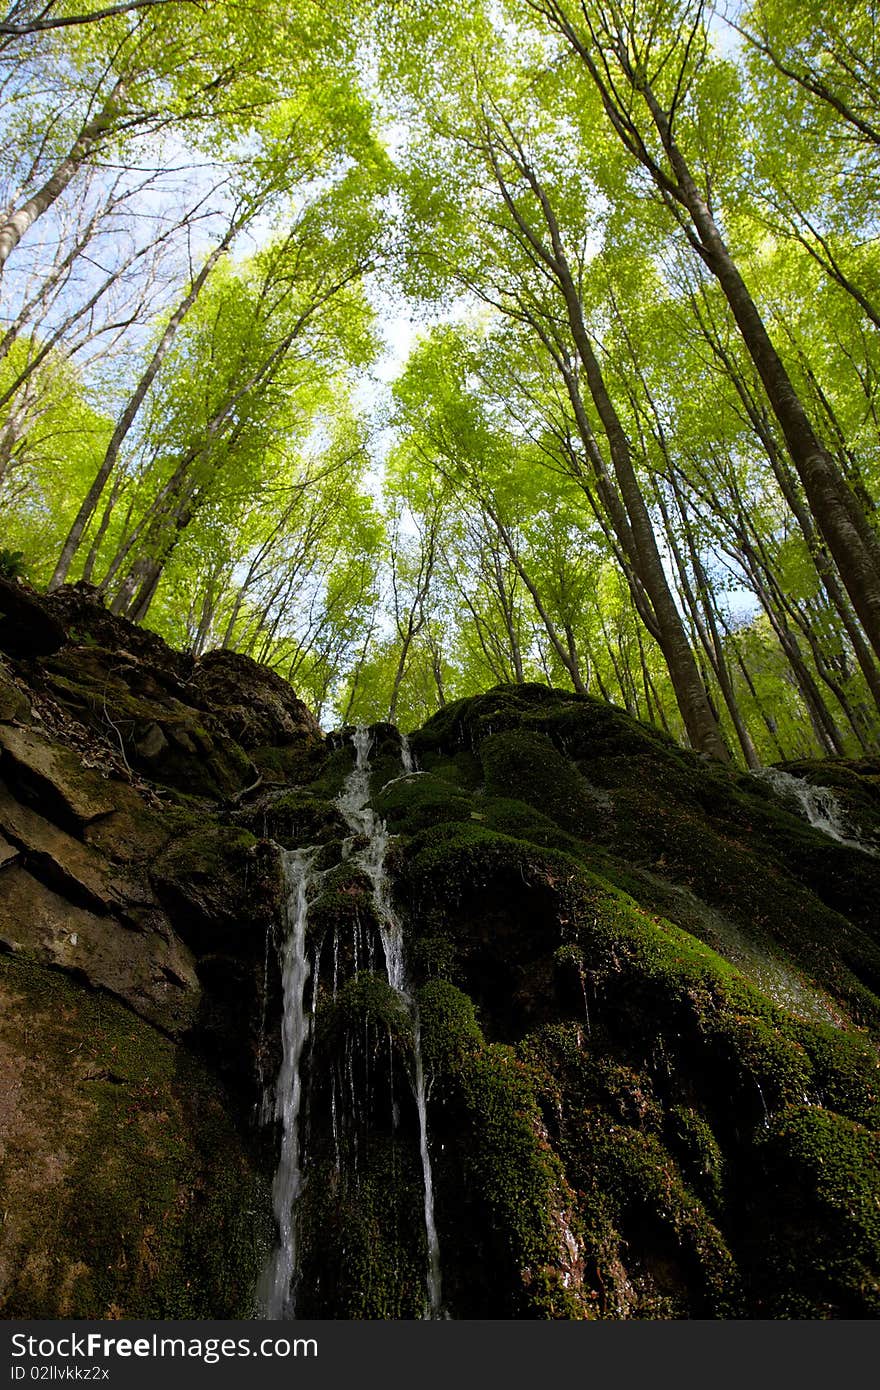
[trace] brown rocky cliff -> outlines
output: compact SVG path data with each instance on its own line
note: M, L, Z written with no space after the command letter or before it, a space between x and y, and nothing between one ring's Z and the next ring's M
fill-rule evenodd
M323 753L323 740L313 717L284 680L236 653L214 652L197 661L171 650L157 636L110 615L84 585L43 598L14 583L0 581L0 1094L0 1163L6 1219L0 1230L0 1312L7 1316L248 1316L253 1271L259 1262L259 1169L246 1136L256 1088L266 935L279 913L277 852L228 818L244 790Z

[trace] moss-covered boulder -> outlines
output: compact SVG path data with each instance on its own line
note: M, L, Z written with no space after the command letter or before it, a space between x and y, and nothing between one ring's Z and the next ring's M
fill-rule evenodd
M265 929L280 919L282 892L280 864L276 849L241 827L210 823L177 838L156 858L150 875L157 894L167 909L179 935L200 954L226 949L242 955L262 954Z
M8 1318L245 1317L251 1313L253 1284L269 1243L268 1222L252 1215L266 1208L265 1180L217 1078L185 1050L101 992L87 992L66 975L0 955L0 1062L4 1077L0 1110L0 1198L5 1216L0 1231L0 1315Z
M437 1159L438 1212L475 1200L482 1179L448 1157L448 1137L465 1123L465 1076L482 1047L519 1065L520 1112L540 1115L538 1134L570 1199L564 1221L574 1251L572 1270L544 1284L579 1291L562 1316L639 1317L874 1316L880 1269L873 1216L880 1198L876 1165L880 1120L878 922L880 864L868 854L828 839L757 779L714 767L596 700L533 687L502 688L443 710L412 741L431 782L421 793L393 787L386 797L400 837L391 857L397 896L407 921L412 967L422 979L423 1036L435 1084L430 1110L442 1156ZM500 1254L486 1245L487 1215L467 1205L467 1231L445 1229L450 1304L479 1287L482 1313L497 1311L480 1271ZM554 1306L518 1295L502 1315L558 1315ZM866 769L834 773L841 787L859 778L864 805ZM492 1152L476 1134L465 1154ZM515 1182L529 1169L521 1154Z

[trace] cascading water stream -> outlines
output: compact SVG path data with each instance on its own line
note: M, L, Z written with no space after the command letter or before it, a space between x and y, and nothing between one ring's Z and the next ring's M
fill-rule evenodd
M417 1013L414 1012L414 1090L419 1120L420 1140L420 1153L423 1175L424 1197L424 1215L428 1256L427 1285L429 1318L436 1319L442 1316L440 1252L434 1214L433 1180L428 1144L427 1099L420 1039L420 1027Z
M401 748L401 761L405 775L411 773L417 770L414 756L411 749L408 736L404 734L400 738Z
M877 856L877 850L851 835L843 812L833 791L827 787L816 786L801 778L774 767L764 767L755 774L768 784L783 800L795 800L801 813L814 828L849 848L857 849L871 856Z
M306 951L306 925L314 849L282 850L282 869L287 890L284 913L286 932L282 953L283 1014L282 1019L282 1059L275 1090L274 1116L281 1123L281 1151L273 1185L273 1208L278 1234L278 1242L263 1272L258 1295L262 1316L275 1320L292 1316L296 1267L295 1204L301 1190L300 1113L302 1094L300 1063L310 1027L305 1007L306 987L310 972Z
M427 1284L429 1319L442 1317L440 1251L434 1216L433 1181L428 1142L427 1097L416 1004L408 988L405 970L402 933L391 902L385 864L389 838L385 821L370 808L370 753L372 739L368 728L358 727L352 736L357 760L336 803L353 834L366 839L366 844L354 857L370 880L385 960L388 983L402 996L413 1023L413 1091L418 1114L424 1194L424 1215L428 1257ZM401 757L406 774L414 771L412 755L406 742L401 740Z

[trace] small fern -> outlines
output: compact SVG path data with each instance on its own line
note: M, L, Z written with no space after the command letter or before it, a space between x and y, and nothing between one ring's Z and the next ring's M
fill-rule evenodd
M24 578L26 573L26 565L24 551L14 551L4 548L0 548L0 576L9 579Z

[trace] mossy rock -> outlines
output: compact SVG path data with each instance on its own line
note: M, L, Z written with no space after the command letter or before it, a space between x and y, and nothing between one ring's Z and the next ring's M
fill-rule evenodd
M75 665L60 657L47 666L52 692L96 733L123 751L129 765L154 783L215 800L232 797L255 780L257 773L253 762L210 712L193 709L170 693L166 686L132 660L121 665L114 653L93 647L81 652Z
M11 673L0 664L0 722L10 722L31 723L31 708L29 700L17 683L13 679Z
M776 764L780 769L805 780L816 786L830 788L834 793L854 833L880 850L880 759L876 758L807 760Z
M488 793L525 802L582 838L589 838L600 831L608 814L607 802L601 802L571 761L560 753L546 734L518 731L489 735L480 743L480 757L483 765Z
M248 756L266 785L286 786L310 783L320 775L328 760L328 752L325 743L311 740L304 740L294 743L281 745L269 744L260 744L248 750Z
M376 810L385 820L392 833L404 832L411 835L423 829L449 821L466 821L471 818L474 808L472 798L458 791L443 779L426 773L414 773L402 776L385 785L375 799Z
M214 1077L187 1052L102 993L90 992L65 976L4 957L0 959L4 1087L19 1092L2 1168L4 1220L0 1266L8 1272L0 1296L3 1316L17 1318L237 1318L250 1316L255 1278L267 1252L269 1193L245 1141L237 1131L230 1099Z
M355 953L359 953L361 966L370 949L375 953L381 949L378 939L379 921L375 905L371 880L354 860L344 860L325 871L319 881L317 890L309 905L307 928L310 941L317 942L335 940L339 967L344 975L356 968Z
M354 1178L346 1168L341 1173L332 1156L316 1156L299 1208L299 1231L303 1253L297 1286L297 1316L352 1319L421 1319L427 1312L426 1278L427 1258L424 1224L422 1172L412 1135L384 1134L361 1139ZM340 1143L346 1144L344 1121Z
M780 1317L846 1318L877 1317L880 1312L880 1133L818 1107L791 1106L775 1117L765 1136L751 1191L752 1221L743 1252L767 1316Z
M485 1044L470 999L446 981L432 981L419 992L422 1049L431 1083L431 1130L435 1154L435 1182L441 1247L452 1251L446 1271L446 1292L451 1309L470 1316L550 1318L588 1316L591 1302L578 1254L576 1201L547 1138L536 1099L532 1071L506 1046Z
M152 882L178 933L199 955L223 950L245 956L263 955L266 927L281 921L282 885L279 851L241 827L211 824L174 841L158 857L152 868Z
M318 774L309 782L308 787L310 794L318 798L331 801L338 797L343 790L346 780L355 767L355 750L349 742L338 743L325 751Z
M306 791L294 789L268 803L263 809L249 814L249 824L265 838L270 838L285 848L292 849L343 839L349 832L345 820L332 802L317 797Z
M383 976L362 970L343 984L334 997L322 999L315 1025L316 1044L322 1053L338 1057L349 1037L364 1035L364 1029L386 1037L391 1045L404 1056L409 1056L413 1043L413 1018L404 998Z

